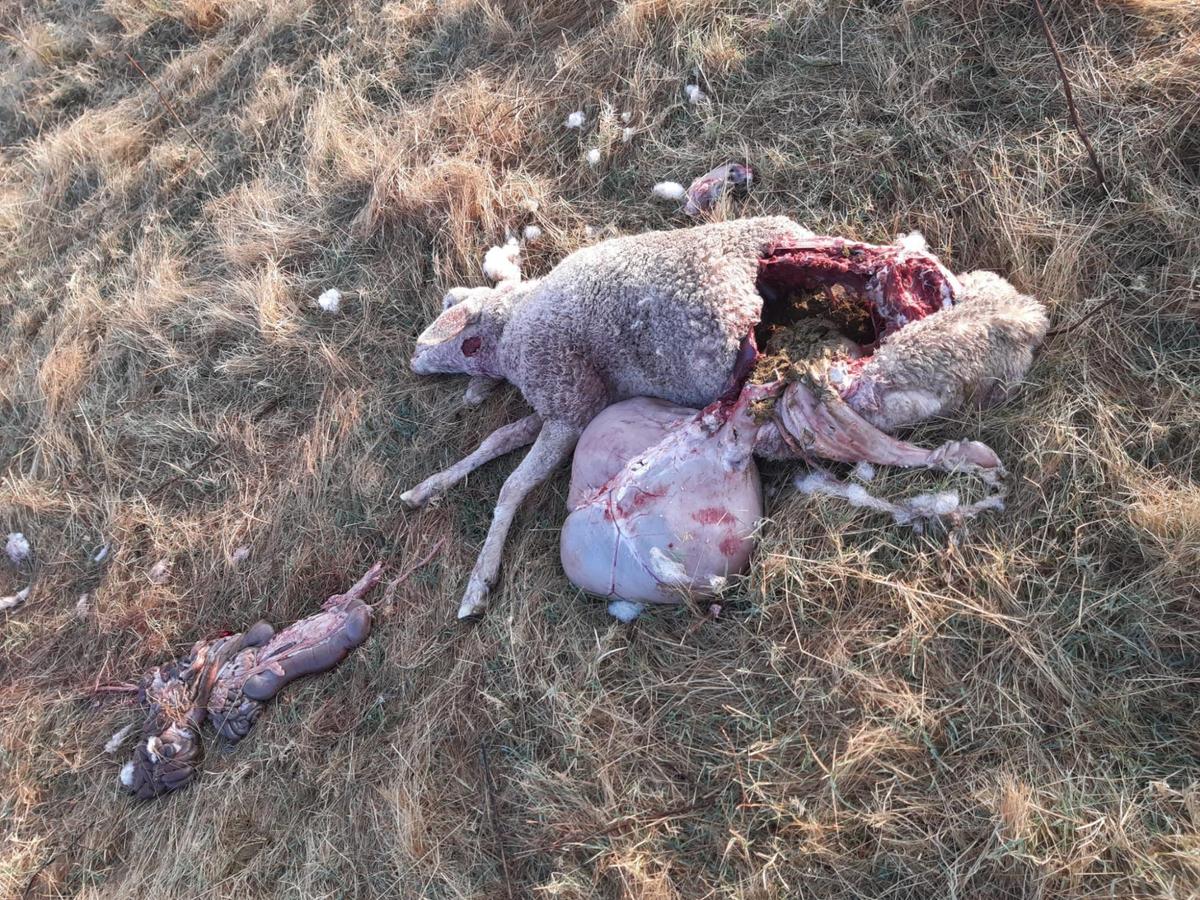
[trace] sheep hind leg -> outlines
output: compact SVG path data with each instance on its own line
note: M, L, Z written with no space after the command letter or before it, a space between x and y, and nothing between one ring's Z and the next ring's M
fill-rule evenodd
M497 458L534 441L542 426L542 419L536 414L532 414L492 432L474 452L448 468L429 477L413 488L401 495L400 500L407 508L414 509L423 506L481 466Z
M488 591L495 583L500 567L504 544L516 512L527 495L568 459L578 439L581 429L561 421L552 421L545 424L530 451L505 482L500 492L490 528L471 575L458 612L459 619L480 615L486 607Z

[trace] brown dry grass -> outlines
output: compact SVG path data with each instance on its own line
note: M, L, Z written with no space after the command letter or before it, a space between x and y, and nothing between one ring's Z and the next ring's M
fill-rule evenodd
M0 895L118 897L729 897L1186 897L1200 893L1200 665L1198 392L1200 388L1200 34L1193 2L1050 3L1082 113L1111 177L1107 191L1095 188L1029 3L994 0L882 3L865 0L637 0L633 2L210 0L13 0L0 11L0 280L0 532L22 529L36 547L31 600L0 623ZM536 272L585 241L586 226L632 231L675 222L647 193L657 179L686 179L731 154L749 156L763 176L744 211L789 213L814 228L878 240L917 227L958 267L994 267L1046 300L1058 321L1082 324L1046 347L1022 396L1000 410L924 429L920 439L975 435L997 447L1014 472L1010 509L957 534L917 536L835 503L780 497L756 569L716 624L680 609L621 627L564 583L555 552L565 478L540 489L520 518L491 614L475 628L451 617L508 461L487 468L436 510L403 513L396 494L520 411L514 397L469 416L457 406L462 384L414 380L406 353L447 286L479 282L479 255L507 229L538 221L547 234L527 263ZM366 646L333 675L288 690L235 756L211 760L202 783L172 800L138 806L119 794L105 739L132 714L120 701L92 702L94 681L127 679L206 633L300 616L380 556L401 569L446 536L446 550L404 585ZM343 315L322 316L313 298L329 284L346 292ZM689 108L680 88L696 69L714 102ZM175 561L169 584L151 584L146 570L161 557ZM576 107L593 122L582 136L560 126ZM22 586L30 575L3 568L0 595ZM496 791L490 809L480 749L486 747ZM620 143L620 111L633 113L634 141ZM591 145L606 151L597 172L581 163ZM931 480L888 473L886 490ZM124 58L137 58L174 112ZM88 561L103 542L115 548L103 566ZM228 557L242 543L254 551L239 568Z

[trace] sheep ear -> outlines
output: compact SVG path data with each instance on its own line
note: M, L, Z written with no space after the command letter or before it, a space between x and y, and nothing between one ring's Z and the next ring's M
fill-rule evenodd
M422 334L418 339L419 344L439 344L457 337L467 328L479 321L482 313L483 299L476 292L467 295L447 307Z
M456 305L469 297L472 289L468 288L459 287L450 289L445 295L442 301L442 305L443 311L447 310Z

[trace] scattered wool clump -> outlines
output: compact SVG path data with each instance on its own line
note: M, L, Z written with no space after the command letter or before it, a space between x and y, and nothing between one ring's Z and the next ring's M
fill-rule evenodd
M684 89L689 103L693 104L697 104L706 100L707 96L699 86L695 84L687 84Z
M592 148L587 151L586 158L589 165L593 167L597 166L601 160L601 151L597 148Z
M626 126L622 131L622 143L629 143L634 135L634 128Z
M87 593L82 593L78 599L75 608L75 614L76 618L81 620L86 619L90 611L90 595Z
M113 754L118 750L125 739L130 732L134 728L134 724L129 724L115 732L106 743L103 750L107 754Z
M329 288L318 297L317 302L320 308L326 312L331 313L335 313L339 311L342 296L341 292L336 288Z
M525 241L530 243L538 241L543 236L543 232L542 228L536 225L531 224L526 226L523 231L523 236Z
M522 276L519 266L520 245L515 238L510 238L504 245L491 247L485 254L483 262L483 271L486 277L497 283L504 282L519 282Z
M17 532L8 534L6 545L6 553L13 564L19 564L28 558L31 550L30 545L23 533Z
M585 117L583 111L576 111L569 114L565 121L565 127L572 129L581 129L585 122Z
M625 111L621 113L621 120L623 124L627 124L631 121L632 115L630 111Z
M876 470L873 465L865 461L859 461L854 467L854 476L863 481L869 482L873 480L876 474Z
M957 510L962 505L957 491L946 491L930 494L923 494L915 495L907 501L908 513L912 518L931 518L937 516L946 516ZM900 516L897 521L904 517Z
M921 232L914 231L906 235L897 236L896 243L909 252L927 252L928 248L927 243Z
M102 563L108 557L110 550L110 545L104 544L96 550L92 557L92 561L97 564Z
M13 609L23 604L30 594L31 588L28 586L13 595L0 597L0 611Z
M155 563L148 572L148 577L153 584L160 585L164 584L170 579L172 566L171 561L165 558Z
M677 201L682 199L685 195L685 190L683 186L677 182L671 181L666 181L655 184L652 190L653 195L660 199L672 201Z
M133 760L129 760L121 769L119 773L119 779L121 784L127 788L132 787L134 774L134 764Z
M859 508L865 508L889 514L896 524L910 526L919 533L923 530L925 522L947 518L957 521L970 518L985 510L1004 510L1003 492L997 492L970 504L963 504L957 491L918 494L897 503L873 496L862 485L843 482L822 469L815 469L795 479L795 486L805 495L821 495L840 498Z
M235 566L249 557L251 551L249 546L243 545L236 548L230 555L230 563Z
M627 624L633 621L643 612L645 607L641 604L623 600L613 600L608 605L607 610L609 614L623 623Z

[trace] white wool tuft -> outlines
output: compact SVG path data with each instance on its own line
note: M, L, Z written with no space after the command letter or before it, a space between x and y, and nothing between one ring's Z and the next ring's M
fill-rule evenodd
M134 762L130 759L121 769L119 775L120 783L127 788L132 788L133 784L134 766Z
M876 470L874 466L868 462L864 461L859 461L854 467L854 476L863 481L869 482L873 480L876 474Z
M959 507L959 498L957 493L953 491L946 492L917 494L911 497L906 504L913 517L927 517L937 515L946 515Z
M623 623L627 624L633 621L643 612L645 608L643 604L618 599L611 601L608 605L607 610L609 614Z
M17 532L8 534L6 545L6 553L13 564L19 564L24 561L29 557L31 548L29 543L23 533Z
M243 545L236 548L230 555L230 561L235 566L246 559L250 556L250 546Z
M115 732L106 743L104 747L104 752L108 754L113 754L118 750L125 739L130 732L134 728L134 724L131 723Z
M652 574L661 584L673 586L685 586L691 583L682 564L666 555L658 546L650 548L649 557L649 567Z
M925 252L927 249L927 243L922 234L918 231L914 231L906 235L897 236L897 244L905 250L909 252Z
M634 135L634 129L631 127L625 127L622 131L622 143L629 143Z
M631 121L632 115L631 111L623 111L620 116L622 123L627 124Z
M82 593L78 599L75 608L75 615L78 620L86 619L89 614L91 606L90 601L90 595L87 593Z
M802 475L796 476L795 485L803 494L811 495L828 491L834 482L824 471L817 469Z
M873 507L871 495L867 492L865 488L857 484L850 484L845 486L845 499L853 505L859 507Z
M155 563L148 572L148 576L151 582L157 585L165 584L170 578L172 566L170 559L164 558Z
M491 247L485 254L483 262L483 271L486 277L498 283L509 281L518 282L522 279L519 266L520 246L515 238L510 238L504 245Z
M671 181L664 181L654 185L652 192L655 197L666 200L675 201L681 200L685 195L686 192L682 185L677 182Z
M707 96L699 86L694 84L687 84L684 89L689 103L696 104L700 103L707 99Z
M528 242L536 242L543 236L543 232L542 228L533 224L525 226L523 233L524 240Z
M565 121L565 127L572 129L581 129L585 122L585 114L581 111L576 111L569 114Z
M342 296L341 292L336 288L330 288L321 293L317 299L317 303L320 308L326 312L331 313L335 313L339 311Z
M110 545L104 544L93 553L92 561L97 564L101 563L108 557L110 550Z
M586 158L589 165L593 167L597 166L601 160L601 151L597 148L592 148L587 151Z
M28 586L13 595L0 597L0 611L13 609L23 604L28 597L32 588Z

